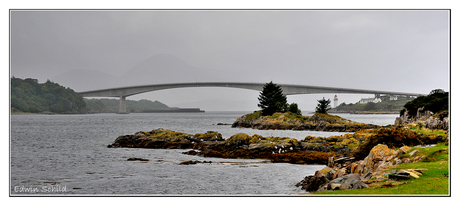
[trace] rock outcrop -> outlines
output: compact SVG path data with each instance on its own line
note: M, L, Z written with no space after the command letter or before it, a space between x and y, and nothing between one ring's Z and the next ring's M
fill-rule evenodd
M415 152L411 152L409 157L399 159L399 156L404 155L410 148L406 146L401 147L397 151L389 149L386 145L380 144L374 147L373 147L368 156L363 160L358 161L351 157L334 158L333 156L329 157L327 166L321 170L316 171L314 175L307 176L300 182L295 185L307 191L343 190L350 189L360 189L369 187L366 183L371 183L370 178L375 177L376 180L382 180L383 177L380 174L382 170L391 166L403 163L417 162L422 160L426 156L422 155L417 156ZM394 172L397 176L404 172L411 176L416 173L411 170Z
M437 129L448 130L449 128L449 118L448 116L440 118L435 116L432 111L424 111L424 109L420 107L417 111L416 115L414 117L410 117L410 116L407 110L406 110L402 116L396 118L395 123L396 126L402 126L413 123L418 124L420 124L425 127L431 129Z
M205 133L198 133L194 135L188 134L186 133L176 132L160 128L149 132L137 132L133 135L126 135L118 137L113 144L107 146L110 147L120 147L143 148L153 148L176 149L183 149L194 148L196 143L215 142L224 141L221 134L217 132L213 131L209 131Z
M194 135L162 129L157 129L149 132L137 132L133 135L126 135L118 137L113 144L108 145L108 147L152 148L163 149L194 149L183 153L191 155L197 155L207 157L236 158L245 158L250 159L259 158L268 159L274 162L285 162L299 164L327 164L329 157L340 155L349 154L351 150L347 144L356 144L364 139L357 135L333 136L328 138L322 137L307 137L301 141L285 137L264 137L256 134L251 136L243 133L236 134L225 140L220 133L209 131L205 133L198 133ZM338 147L332 147L334 143Z
M349 120L344 119L338 116L331 115L325 114L316 114L310 117L289 118L287 113L279 114L281 113L276 113L273 115L278 117L268 116L261 116L257 118L251 118L253 114L241 116L232 124L232 127L240 127L257 129L262 130L276 129L277 130L299 130L322 131L347 132L354 132L360 129L371 129L376 128L379 126L368 124L360 123Z

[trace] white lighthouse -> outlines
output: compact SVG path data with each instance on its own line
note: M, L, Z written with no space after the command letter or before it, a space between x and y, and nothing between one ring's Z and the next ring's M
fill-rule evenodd
M335 109L338 105L338 99L336 94L334 97L334 107Z

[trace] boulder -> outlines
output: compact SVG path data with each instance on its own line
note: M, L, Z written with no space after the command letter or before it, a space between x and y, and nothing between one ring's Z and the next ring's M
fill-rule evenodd
M327 174L331 172L332 170L333 172L333 169L329 167L325 166L327 167L325 167L322 169L317 171L317 173L315 173L315 177L318 172L318 176L322 175L323 176L327 177ZM333 178L329 178L327 179L331 179Z
M359 175L357 174L349 174L335 179L326 184L321 186L318 190L318 191L331 190L338 190L357 189L368 188L368 185L362 182Z
M324 185L328 183L329 181L321 172L317 171L316 171L314 176L309 176L305 177L302 181L296 184L297 187L301 187L303 190L310 191L317 191L321 185Z
M371 178L373 174L372 172L367 172L367 173L361 176L361 180L366 180Z
M333 179L335 179L343 176L347 174L347 172L346 168L342 168L338 170L337 171L333 177Z
M364 173L377 171L378 167L379 169L387 165L386 161L388 156L397 155L397 152L389 149L388 146L382 144L378 144L372 148L368 156L362 161L360 161L360 163L357 170L358 170L359 174L364 174Z
M418 150L415 150L409 153L410 157L414 156L416 152L417 154Z
M398 149L397 155L399 156L400 155L406 154L407 151L411 149L411 148L405 145L403 146L402 147Z

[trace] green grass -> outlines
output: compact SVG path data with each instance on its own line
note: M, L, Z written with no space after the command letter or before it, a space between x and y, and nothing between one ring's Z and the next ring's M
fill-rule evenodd
M443 136L447 136L446 131L444 130L437 130L439 129L432 130L427 128L421 127L410 127L410 129L422 134L430 135Z
M426 148L413 148L419 150L418 155L422 154L426 156L421 162L401 164L387 169L388 172L396 169L412 169L423 168L428 169L419 179L413 178L407 180L398 181L385 179L378 184L373 185L366 189L342 190L319 192L313 192L312 195L449 195L449 163L448 146L436 145L438 146Z
M246 115L246 119L249 120L251 120L256 119L260 117L262 112L261 110L257 111L256 111L252 113Z

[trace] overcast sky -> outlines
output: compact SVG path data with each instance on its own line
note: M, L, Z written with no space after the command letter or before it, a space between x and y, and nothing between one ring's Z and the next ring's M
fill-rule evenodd
M69 86L77 91L85 85L99 85L86 79L77 79L81 86L74 83L56 81L57 77L70 74L78 70L103 72L121 78L138 65L157 55L173 56L194 68L200 68L196 76L176 74L167 75L162 79L167 82L188 81L208 81L214 79L229 81L289 83L296 84L418 93L426 93L439 88L449 92L449 10L443 10L156 10L11 10L10 15L10 34L11 76L38 79L43 82L49 79L65 86ZM147 93L127 98L158 100L170 106L199 107L205 110L238 110L249 111L256 110L258 92L238 89L200 88L190 88ZM314 110L317 99L324 97L333 99L334 94L288 96L288 102L297 102L302 110ZM362 97L369 97L373 95L353 95L339 94L339 102L354 103ZM202 71L214 71L207 78ZM137 82L126 82L132 86Z

